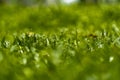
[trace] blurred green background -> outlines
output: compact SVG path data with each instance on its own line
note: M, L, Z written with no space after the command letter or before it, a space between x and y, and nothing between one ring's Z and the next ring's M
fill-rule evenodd
M120 33L120 0L0 0L0 80L120 80L120 75L119 77L120 71Z
M95 28L101 28L101 26L110 26L114 23L117 23L115 24L119 25L118 20L119 22L119 12L120 14L119 8L120 10L119 4L119 0L0 0L0 6L1 4L0 11L0 31L17 31L17 30L20 31L21 27L23 32L23 30L27 29L35 31L43 30L45 29L52 30L63 27L78 26L80 26L84 28L94 27Z

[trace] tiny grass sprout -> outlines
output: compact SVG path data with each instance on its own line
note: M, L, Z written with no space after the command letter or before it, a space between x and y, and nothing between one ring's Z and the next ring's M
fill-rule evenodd
M102 36L105 37L107 36L107 33L105 29L102 33Z
M103 46L104 45L100 44L99 43L98 48L103 48Z
M37 52L34 57L35 60L38 61L39 61L39 54Z
M18 50L18 49L17 45L12 45L10 49L10 52L13 52Z
M23 54L24 53L23 50L20 50L17 52Z
M51 45L50 44L49 39L47 37L46 42L47 46Z
M30 52L30 49L26 46L25 45L25 50L28 52Z
M1 46L5 48L11 47L10 46L10 41L6 40L5 36L4 36L1 41Z
M9 41L5 41L3 44L4 47L7 48L10 46L10 42Z
M113 45L115 45L120 48L120 37L117 38L117 40L116 38L112 44Z
M117 24L112 24L112 27L115 32L119 33L119 28L115 25Z

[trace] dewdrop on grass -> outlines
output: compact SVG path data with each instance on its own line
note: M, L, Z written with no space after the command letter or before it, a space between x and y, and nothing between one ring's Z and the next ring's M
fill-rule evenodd
M103 45L101 44L99 44L98 48L103 48Z
M111 62L115 59L114 58L112 55L109 59L109 62Z

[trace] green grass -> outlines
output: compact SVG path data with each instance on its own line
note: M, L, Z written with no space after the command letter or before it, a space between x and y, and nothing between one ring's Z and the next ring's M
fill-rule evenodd
M0 23L0 64L0 80L119 80L120 68L120 39L119 20L120 16L118 15L120 12L120 6L108 6L104 5L100 6L79 6L75 5L67 6L62 6L57 7L52 6L48 7L22 7L4 6L0 8L0 18L1 16Z

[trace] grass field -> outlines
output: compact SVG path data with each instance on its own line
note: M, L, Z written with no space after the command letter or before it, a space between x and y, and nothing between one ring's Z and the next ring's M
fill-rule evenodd
M120 5L109 5L89 6L91 5L86 6L70 5L67 6L63 5L60 6L38 6L30 7L8 6L1 6L0 9L0 80L120 80L120 51L120 25L119 21L120 21Z

